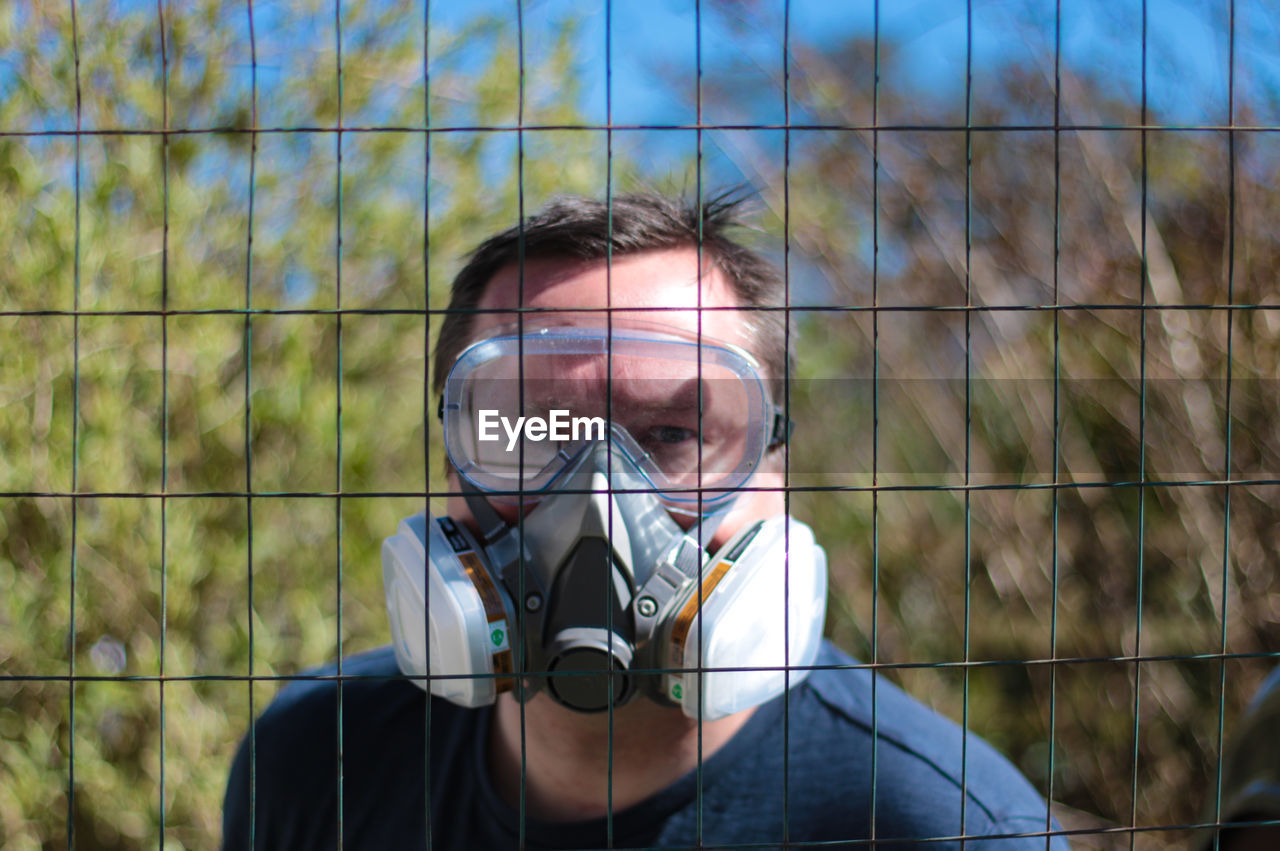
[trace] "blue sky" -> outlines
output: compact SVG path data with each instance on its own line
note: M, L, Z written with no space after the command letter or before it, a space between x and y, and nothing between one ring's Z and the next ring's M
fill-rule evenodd
M527 57L536 57L564 18L574 16L581 22L578 50L585 89L581 105L590 122L606 122L606 85L612 85L611 119L615 125L694 124L699 30L703 84L720 82L728 67L738 68L737 84L749 82L760 95L752 102L704 109L703 123L784 123L785 115L779 82L783 61L784 14L789 15L791 43L834 49L854 38L872 39L876 5L872 0L703 0L700 11L694 0L525 0L522 6ZM914 117L881 113L882 123L917 122L920 114L962 118L969 47L967 9L972 13L972 69L975 106L1008 64L1040 65L1051 78L1056 34L1054 0L897 0L880 0L879 27L883 45L882 86L913 93L911 100L926 106ZM1146 0L1146 83L1151 120L1176 125L1225 125L1228 121L1229 0ZM1089 75L1133 105L1143 92L1143 0L1062 0L1061 57L1063 72ZM1280 6L1268 0L1237 0L1235 50L1237 102L1269 103L1254 120L1280 124L1280 50ZM487 12L515 20L517 0L474 0L468 3L432 3L432 24L454 30L470 15ZM752 180L732 151L720 146L724 136L704 140L712 183ZM677 161L691 153L692 139L677 133L649 133L638 144L656 161ZM1135 108L1098 114L1102 124L1131 124L1140 120ZM1048 98L1033 108L1026 122L1045 125L1053 122L1053 102ZM612 30L611 55L606 63L606 19ZM804 113L793 105L792 120L804 122Z
M1229 0L1147 0L1148 98L1168 121L1180 123L1225 123L1226 117ZM682 79L693 80L696 37L694 0L616 0L611 4L613 117L617 123L668 123L692 121L692 93L658 85L654 67L667 66ZM937 97L963 97L967 39L966 3L961 0L888 0L880 3L880 31L885 41L895 43L908 77L895 82ZM1135 96L1141 90L1142 0L1070 0L1063 2L1062 51L1064 68L1094 72ZM746 58L775 73L781 69L784 2L703 3L701 18L704 76L734 59ZM979 76L1012 59L1036 54L1051 57L1054 40L1054 3L1049 0L973 0L973 70ZM581 45L587 88L585 108L604 119L606 0L527 0L524 5L525 30L532 45L546 25L571 13L584 16ZM1236 80L1280 88L1280 12L1270 0L1238 0L1236 28ZM789 9L792 39L831 48L850 38L872 36L875 4L870 0L790 0ZM433 3L432 19L450 27L481 10L515 16L515 0L479 0L465 4ZM767 23L736 32L716 7L750 7L753 20Z
M523 10L527 54L532 56L555 35L560 21L575 16L581 23L578 47L585 90L582 106L593 121L605 121L606 81L611 80L614 123L666 124L694 122L697 0L484 0L397 3L387 0L372 6L404 7L404 26L420 26L428 2L432 25L455 31L469 18L488 13L515 20L518 7ZM1062 60L1065 69L1089 73L1135 98L1142 85L1142 12L1147 10L1147 78L1150 103L1163 120L1183 124L1221 124L1227 121L1228 0L1062 0ZM974 86L1012 60L1032 58L1051 62L1055 31L1052 0L879 0L882 42L895 48L897 62L886 65L882 83L941 101L963 100L967 45L966 8L972 9ZM734 61L754 64L762 86L781 72L784 9L789 16L792 41L830 49L854 37L871 38L876 0L701 0L701 43L704 80L712 80ZM1280 123L1275 102L1280 83L1280 5L1271 0L1236 0L1236 80L1242 96L1267 91L1272 102L1264 123ZM262 55L267 52L266 39L275 39L277 52L330 54L333 44L331 5L319 0L314 18L291 16L291 32L271 26L283 10L296 8L294 0L254 0ZM155 0L80 0L82 23L100 14L109 19L142 18L155 14ZM763 113L748 117L757 122L782 123L781 96L760 99ZM241 43L248 41L239 3L227 2L226 17ZM290 64L274 69L269 62L260 65L260 83L270 84L273 75L298 70ZM606 8L612 20L611 75L606 76ZM4 90L5 50L0 45L0 91ZM81 32L82 49L92 49L92 31ZM19 27L28 13L16 5ZM735 20L750 16L750 26L735 26Z

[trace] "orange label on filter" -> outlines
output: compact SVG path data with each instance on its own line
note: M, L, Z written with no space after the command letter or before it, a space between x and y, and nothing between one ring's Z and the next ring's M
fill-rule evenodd
M699 613L700 605L706 601L734 563L733 561L726 559L718 562L705 572L699 593L692 594L675 618L672 628L670 650L670 667L674 669L682 667L684 649L695 616ZM673 671L670 675L677 678L681 675Z
M492 651L492 663L494 674L509 674L514 670L510 647L507 614L497 587L475 553L469 551L457 554L458 559L479 594L489 627L487 639ZM510 690L515 686L512 678L499 678L494 682L498 693Z

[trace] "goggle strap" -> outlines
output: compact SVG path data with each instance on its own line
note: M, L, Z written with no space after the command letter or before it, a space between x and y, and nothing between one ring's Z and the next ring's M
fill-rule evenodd
M771 433L767 448L774 449L788 442L794 428L794 421L787 417L781 409L775 409Z

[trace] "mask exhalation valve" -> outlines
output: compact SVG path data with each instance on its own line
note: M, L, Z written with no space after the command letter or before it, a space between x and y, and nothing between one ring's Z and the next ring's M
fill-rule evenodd
M614 705L620 705L629 699L634 688L633 678L629 673L633 652L629 644L616 634L600 628L568 628L557 634L548 649L548 688L560 703L581 712L601 712L607 710L611 698Z

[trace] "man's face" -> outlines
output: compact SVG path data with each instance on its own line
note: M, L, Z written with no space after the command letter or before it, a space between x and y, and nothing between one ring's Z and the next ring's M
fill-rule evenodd
M729 309L742 307L721 273L704 258L704 275L698 276L698 251L685 248L630 255L614 259L612 263L557 260L532 260L525 263L522 277L517 266L507 266L494 275L478 305L482 310L513 311L520 307L550 310L612 309L615 320L639 320L733 344L754 353L754 340L747 327L748 311ZM740 529L753 521L781 513L784 505L780 491L745 491L721 524L712 542L713 551ZM473 322L472 339L483 339L488 331L515 321L516 313L478 313ZM752 489L777 485L775 472L768 463L748 482ZM451 497L448 506L450 515L465 522L472 518L463 498ZM583 324L598 322L602 314L583 313ZM494 505L510 521L515 507ZM450 474L451 489L457 489L456 475Z

